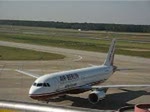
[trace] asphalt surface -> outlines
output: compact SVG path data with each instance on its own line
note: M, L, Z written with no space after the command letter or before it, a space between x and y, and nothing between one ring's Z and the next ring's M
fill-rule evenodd
M15 69L21 69L25 70L42 75L43 74L50 73L67 70L79 68L91 66L91 64L98 65L102 64L106 56L106 53L101 53L85 51L76 50L60 48L43 46L35 45L25 44L10 42L6 42L0 41L0 45L4 46L8 46L35 50L39 51L55 53L66 55L66 58L62 60L48 61L0 61L0 100L7 100L22 101L35 103L39 104L44 103L33 100L28 97L28 92L30 87L35 79L33 78L16 72ZM133 89L129 88L121 89L110 89L108 90L106 98L95 105L89 103L87 98L90 91L88 92L76 95L68 95L66 99L58 98L50 101L49 105L56 105L86 108L89 109L112 110L116 110L121 107L127 105L132 105L140 103L150 103L150 88L137 88ZM121 68L126 68L131 70L122 71L114 73L104 84L150 84L150 59L136 57L117 55L115 55L115 65Z

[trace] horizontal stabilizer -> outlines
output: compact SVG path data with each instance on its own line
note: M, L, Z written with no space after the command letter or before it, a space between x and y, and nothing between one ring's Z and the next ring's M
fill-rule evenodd
M128 68L118 68L114 71L126 71L130 70L134 70L136 69Z

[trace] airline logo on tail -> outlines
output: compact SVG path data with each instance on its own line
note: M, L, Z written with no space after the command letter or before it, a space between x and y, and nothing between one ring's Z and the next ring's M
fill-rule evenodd
M105 59L104 65L111 66L113 66L114 56L115 51L115 47L116 39L113 39L113 40L109 49L106 60Z

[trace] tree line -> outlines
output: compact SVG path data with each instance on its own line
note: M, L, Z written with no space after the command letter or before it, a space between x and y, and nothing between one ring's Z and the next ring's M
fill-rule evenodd
M46 21L34 21L18 20L0 20L0 25L9 25L26 26L41 27L56 28L73 29L90 30L103 31L107 31L124 32L137 32L150 33L150 25L136 25L128 24L130 25L124 24L113 24L97 23L72 23L62 22Z

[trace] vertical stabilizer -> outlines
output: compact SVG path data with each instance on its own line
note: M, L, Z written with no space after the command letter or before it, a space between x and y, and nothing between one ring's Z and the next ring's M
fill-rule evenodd
M106 59L104 63L104 65L111 66L113 66L114 57L115 49L115 45L116 39L113 39L108 52Z

